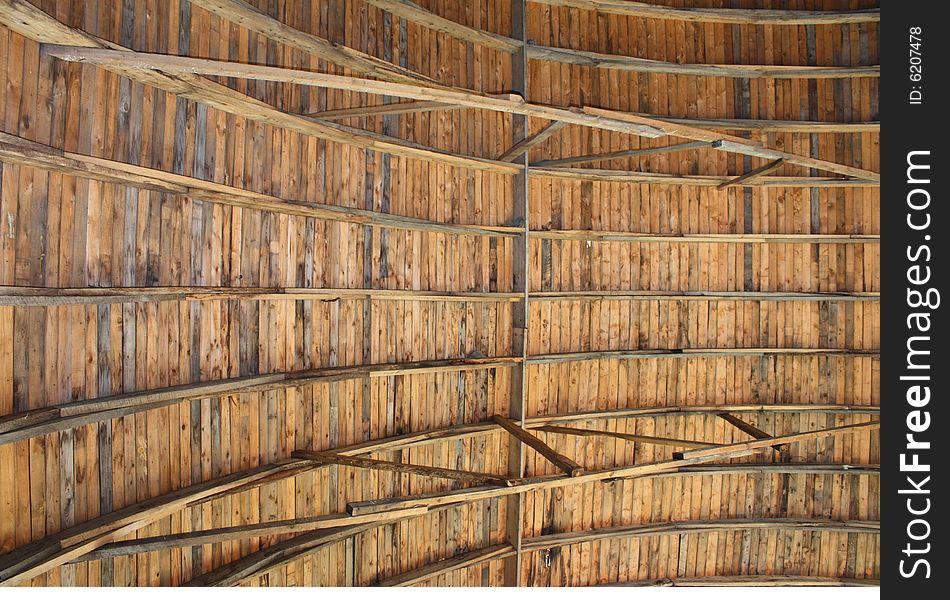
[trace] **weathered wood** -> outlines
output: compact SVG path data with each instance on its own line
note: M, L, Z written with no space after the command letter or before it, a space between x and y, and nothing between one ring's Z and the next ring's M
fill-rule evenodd
M185 196L222 205L300 216L410 230L476 235L514 235L514 228L440 223L415 218L377 212L356 208L314 203L281 198L187 176L100 158L64 151L0 132L0 161L40 168L61 173L166 193Z
M375 117L379 116L409 114L442 110L456 110L464 107L433 101L423 101L419 100L397 103L336 109L305 114L309 117L324 120L339 120L353 118Z
M346 46L333 43L326 39L309 32L304 32L286 25L264 13L243 0L193 0L191 3L247 29L264 35L277 42L293 46L340 67L346 68L358 73L388 81L415 82L431 80L409 70Z
M521 484L505 488L486 487L457 490L436 494L421 494L409 497L350 502L347 507L349 514L356 516L379 514L384 519L387 512L418 508L432 508L458 502L471 502L531 491L551 489L610 479L638 477L673 471L681 467L755 453L758 449L772 445L811 440L838 435L858 433L878 429L881 423L874 421L815 431L773 437L766 440L757 440L674 454L674 459L652 463L589 471L575 477L563 475L538 477L530 479Z
M517 294L498 292L448 292L417 290L350 289L330 288L252 288L230 287L165 287L113 288L40 288L21 286L0 286L0 305L13 306L58 306L74 304L119 304L129 302L195 301L208 300L314 300L367 299L445 302L513 302L520 298Z
M432 30L447 34L462 40L509 53L515 53L521 48L522 43L512 38L468 27L437 15L408 0L365 0L370 4L407 20L421 24Z
M660 437L648 436L618 432L600 430L582 429L550 425L530 428L533 430L584 437L610 437L640 443L667 446L691 448L705 448L719 446L718 444L699 441Z
M547 47L532 44L528 48L528 55L530 59L549 61L582 66L645 73L668 74L684 76L722 77L752 79L766 78L773 79L835 79L880 77L880 66L833 67L741 64L732 65L716 64L687 64L608 54L572 49Z
M316 87L440 102L465 107L485 109L550 119L645 137L659 137L661 133L659 129L608 116L587 114L581 111L530 103L515 95L506 96L482 94L475 92L371 80L346 76L283 68L149 53L69 46L48 45L44 50L47 54L69 62L78 62L125 70L140 71L154 70L183 76L204 75L290 83ZM353 135L374 137L378 135L364 130L348 129ZM399 142L413 153L422 146ZM496 165L499 161L487 161L486 165ZM513 173L507 166L502 172ZM315 123L323 123L317 119L310 119Z
M531 447L555 465L570 477L576 477L584 474L584 468L569 458L562 455L535 436L510 419L499 415L493 415L492 420L521 442Z
M72 528L67 529L49 538L42 539L0 557L0 586L11 586L35 577L110 542L141 529L156 520L212 495L276 474L289 471L298 465L299 461L287 461L278 464L267 465L248 471L225 476L185 488L126 507L116 512L104 515Z
M721 413L718 416L738 429L751 436L756 439L764 439L772 437L769 433L765 432L754 426L728 413ZM772 448L781 452L782 446L780 445L773 445Z
M607 241L703 243L731 243L754 244L789 243L837 244L880 244L880 235L836 234L751 234L744 233L702 234L665 234L578 230L532 230L529 236L542 239Z
M763 176L780 168L784 163L784 159L778 159L772 162L739 176L734 179L719 185L716 189L722 189L744 185L748 185L755 180Z
M200 76L181 72L172 77L152 69L126 68L116 61L101 65L106 69L139 82L222 111L319 138L380 152L463 167L512 174L516 171L512 165L489 159L458 155L391 137L326 121L320 121L281 111L270 105ZM40 43L102 49L102 44L96 39L69 28L25 0L3 0L0 4L0 22L15 31ZM128 52L128 48L109 43L109 49Z
M702 175L675 175L647 172L604 169L595 169L571 167L554 167L532 166L529 173L534 177L542 177L575 180L610 182L641 183L663 185L681 185L703 187L716 187L735 178L730 176ZM854 179L830 177L763 176L749 185L756 187L812 188L876 188L880 186L879 179Z
M577 156L533 162L532 167L545 167L571 165L611 160L620 158L644 156L711 147L711 142L689 142L650 148L629 149L594 155Z
M503 475L459 470L446 468L396 462L358 457L353 457L330 452L304 451L297 451L292 455L296 458L318 461L330 465L334 464L365 469L381 470L468 482L498 485L512 485L519 482Z
M854 122L846 122L790 120L772 119L722 119L703 117L684 117L662 116L665 122L701 128L718 130L784 133L875 133L880 132L880 121ZM651 115L644 113L633 113L643 117L650 117Z
M873 292L847 292L843 293L821 292L750 292L738 291L732 292L698 291L622 290L599 290L595 291L532 291L531 296L532 301L561 300L595 300L602 299L629 300L655 300L702 301L717 300L778 302L783 301L799 301L870 302L879 301L880 294Z
M864 579L837 577L803 576L794 575L726 575L720 576L685 577L669 578L654 580L632 580L623 582L602 584L606 587L638 587L642 586L659 587L880 587L880 580L868 578Z
M507 557L514 554L514 550L510 544L502 544L472 551L440 560L435 562L379 582L375 585L381 587L405 587L424 582L454 570L468 567L488 561Z
M642 2L623 0L530 0L530 2L557 6L562 6L628 16L698 22L768 25L825 25L876 22L880 22L880 9L866 9L851 11L813 11L750 9L675 7L658 5Z
M286 372L174 386L162 389L141 391L94 399L78 401L62 405L30 410L0 418L0 445L40 435L197 399L249 392L262 392L305 385L319 381L337 381L367 377L383 377L414 373L430 373L460 370L509 367L522 363L520 357L493 359L473 358L324 368L294 372Z
M81 562L106 559L135 554L240 539L268 534L302 533L315 531L332 534L345 527L353 535L372 527L378 527L398 519L407 519L426 514L429 509L410 509L390 514L388 520L381 521L373 514L354 516L347 514L332 514L220 528L112 542L70 561ZM761 474L834 474L879 475L879 467L874 465L814 464L792 463L738 463L719 465L694 465L679 468L675 470L644 475L645 478L664 478L697 475L720 475L734 473ZM573 535L591 535L597 532L578 532L527 539L527 545L551 547L553 542L562 538L569 544ZM668 524L643 524L645 534L657 533ZM711 530L716 528L710 525L724 521L695 522L695 530ZM850 531L858 531L869 525L865 521L844 526ZM318 469L328 465L307 460L306 469ZM607 528L598 537L615 537L617 532ZM288 477L301 473L289 468L281 476ZM263 478L251 485L261 485L274 479ZM228 493L236 493L248 488L238 486ZM756 527L757 522L749 520L750 527ZM216 498L210 495L205 501ZM802 520L791 519L795 524ZM538 549L526 546L525 550ZM616 481L623 478L618 478L604 482ZM622 532L628 528L619 528Z
M567 125L566 121L553 121L547 125L536 133L515 143L497 159L503 161L510 161L521 156L526 153L532 148L541 144Z
M674 452L674 458L686 460L695 459L703 459L716 460L744 456L759 449L777 445L813 440L834 435L850 434L879 429L880 422L874 421L866 423L842 426L833 428L780 436L774 436L747 442L714 448L693 450L684 452Z

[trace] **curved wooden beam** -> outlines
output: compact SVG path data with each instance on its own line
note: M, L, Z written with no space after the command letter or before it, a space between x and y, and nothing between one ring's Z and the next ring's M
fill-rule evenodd
M516 294L501 292L463 292L416 290L400 290L337 288L296 288L278 287L272 288L199 286L169 287L73 288L57 288L14 286L0 286L0 306L57 306L79 304L114 304L132 302L228 300L260 301L279 300L318 300L325 301L366 299L444 302L514 302L521 297Z
M718 576L688 577L665 578L656 580L635 580L605 584L593 587L745 587L865 587L880 587L880 579L866 579L834 577L786 575L720 575Z
M527 48L527 54L530 59L548 61L590 67L644 73L753 79L767 78L774 79L825 79L880 78L880 66L829 67L809 66L722 64L686 64L573 49L559 48L530 44Z
M764 530L838 532L879 534L881 525L876 521L840 521L828 519L790 518L770 518L766 519L732 519L647 523L551 534L524 539L522 545L525 552L545 550L580 543L617 538L630 538L660 535L684 535L699 533L750 530ZM374 586L385 587L403 587L419 584L457 569L469 567L508 556L513 553L513 549L506 544L474 550L430 563L409 571L378 582Z
M383 377L395 375L505 368L520 363L521 358L473 358L320 368L303 371L284 372L181 385L158 389L133 392L31 410L0 417L0 445L36 436L192 400L249 392L256 392L293 387L324 381L328 382L363 377Z
M166 171L65 151L0 131L0 161L13 164L18 164L100 181L182 196L223 205L304 217L406 230L434 232L458 235L493 236L514 236L516 228L501 226L459 225L361 209L282 198Z
M332 514L226 527L112 542L70 561L77 562L105 559L178 547L184 547L264 536L320 531L327 533L342 527L364 529L381 526L396 519L381 522L371 515L356 517L343 513ZM787 474L837 475L874 476L879 475L879 467L871 465L790 463L737 463L733 464L694 465L668 472L645 475L641 478L660 478L705 475L725 475L743 473L754 475L782 473ZM286 477L326 467L321 464L309 464L296 471L287 471ZM397 518L402 519L427 514L426 511L416 509L402 512ZM275 479L256 481L253 486L269 483ZM607 484L622 478L603 480ZM228 494L237 493L243 489L233 489ZM446 506L434 510L451 508Z
M152 390L145 390L39 408L0 417L0 445L28 438L202 398L217 397L238 393L262 391L368 376L373 377L437 372L508 368L523 363L522 356L508 357L449 359L415 362L326 367L304 371L293 371L187 384ZM771 349L711 349L628 350L536 355L524 361L528 364L544 364L579 361L666 358L803 355L812 356L875 357L879 355L876 351L859 351L839 349L803 349L793 348Z
M305 461L291 460L225 476L185 488L123 508L119 511L100 516L78 526L64 530L53 536L39 540L0 557L0 586L11 586L28 580L117 539L135 532L158 519L217 494L260 481L267 477L288 473L305 464Z
M681 243L721 243L766 244L800 243L811 244L880 244L880 235L846 234L795 234L749 233L687 234L666 234L608 231L586 230L531 230L528 236L538 239L594 241L604 242Z
M869 9L850 11L810 11L755 9L673 7L626 0L528 0L534 3L575 8L628 16L698 22L768 25L829 25L856 23L880 22L880 9Z

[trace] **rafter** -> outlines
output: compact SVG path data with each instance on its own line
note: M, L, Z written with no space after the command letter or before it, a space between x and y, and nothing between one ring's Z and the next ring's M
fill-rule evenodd
M622 150L594 155L585 155L538 161L532 164L533 167L546 167L571 165L613 160L621 158L646 156L684 151L712 147L712 142L691 142L655 147Z
M532 148L541 144L551 137L567 125L565 121L553 121L536 133L515 143L497 159L503 161L510 161L521 156L526 153Z
M744 186L748 186L757 179L780 168L784 163L784 159L781 158L755 169L717 186L717 189L723 189L731 187Z
M348 511L355 516L378 514L385 518L387 512L415 508L432 508L457 502L469 502L502 497L511 494L550 489L623 477L627 478L671 471L684 466L751 454L764 446L812 440L839 435L854 434L879 429L881 423L873 421L828 429L774 437L769 439L719 446L714 448L693 450L685 453L674 453L674 459L653 463L589 471L577 477L563 475L537 477L518 485L505 488L486 487L455 490L434 494L423 494L401 498L391 498L348 503Z
M186 197L218 204L290 215L408 230L464 235L513 236L514 228L500 226L462 225L450 224L350 207L316 203L290 198L282 198L179 174L57 149L0 131L0 161L28 166L91 179Z
M672 7L626 0L528 0L533 3L569 7L628 16L698 22L768 25L819 25L880 22L880 9L866 9L851 11L812 11L753 9Z
M609 437L639 443L686 448L706 448L720 445L708 442L649 436L619 432L601 430L583 429L551 425L532 428L537 431L583 437Z
M491 419L522 443L532 448L570 477L576 477L584 474L584 468L571 459L562 455L513 421L501 415L494 415Z
M326 451L297 451L292 454L296 458L310 460L330 465L339 465L364 469L378 470L453 480L471 483L478 483L494 485L513 485L519 482L502 475L422 465L348 456Z

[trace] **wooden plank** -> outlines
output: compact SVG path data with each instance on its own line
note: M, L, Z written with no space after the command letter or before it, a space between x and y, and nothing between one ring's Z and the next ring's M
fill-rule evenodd
M309 117L324 120L340 120L350 118L358 118L410 114L443 110L456 110L464 107L448 104L443 102L418 100L405 102L326 110L318 112L304 113Z
M333 464L359 468L381 470L468 482L496 485L512 485L518 482L505 476L493 474L436 467L349 456L329 452L295 451L293 457L322 462L326 464Z
M809 11L787 10L680 7L672 7L625 0L530 0L530 2L556 6L562 6L628 16L701 22L768 25L811 25L880 22L880 9L866 9L851 11Z
M880 235L840 234L836 235L816 234L758 234L736 233L700 234L662 234L580 230L534 230L530 232L530 237L542 239L598 241L607 242L666 242L689 243L741 243L746 244L799 243L830 244L880 244Z
M784 159L778 159L763 166L743 174L729 181L719 185L716 189L722 189L744 185L748 185L753 181L763 176L780 168L784 163Z
M575 428L551 425L547 425L532 428L533 430L585 437L610 437L640 443L668 446L691 448L705 448L717 446L720 444L699 441L660 437L648 436L618 432Z
M577 477L584 474L584 468L572 460L562 455L510 419L497 414L492 416L492 420L521 442L529 446L555 465L570 477Z
M880 580L870 578L864 579L837 577L819 577L792 575L730 575L724 576L680 577L655 580L632 580L621 583L608 583L603 585L611 586L635 587L639 586L662 587L880 587Z

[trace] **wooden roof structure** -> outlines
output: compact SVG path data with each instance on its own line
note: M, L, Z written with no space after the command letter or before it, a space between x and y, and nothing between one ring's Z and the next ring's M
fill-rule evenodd
M875 585L879 576L879 10L865 0L318 0L0 0L0 585L494 586L681 585Z

